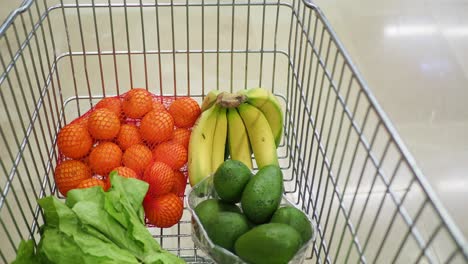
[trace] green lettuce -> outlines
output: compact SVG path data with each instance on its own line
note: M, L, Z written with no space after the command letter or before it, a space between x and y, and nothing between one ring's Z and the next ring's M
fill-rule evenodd
M13 262L17 264L28 263L131 263L166 264L186 263L183 260L161 248L144 225L144 213L142 202L148 189L148 184L140 180L124 178L114 173L110 175L112 187L105 193L101 187L95 187L84 189L69 190L65 204L54 196L49 196L37 201L44 212L45 224L41 229L42 236L35 252L33 241L22 242L18 251L17 259Z

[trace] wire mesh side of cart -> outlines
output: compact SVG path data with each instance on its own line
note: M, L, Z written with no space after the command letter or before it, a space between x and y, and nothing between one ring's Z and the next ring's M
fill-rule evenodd
M38 231L43 219L36 202L38 198L55 193L53 170L57 159L56 136L59 129L89 109L102 97L121 94L133 87L144 87L158 95L192 96L200 101L210 89L233 91L247 87L261 86L272 90L279 98L285 109L285 135L279 149L280 160L285 176L285 190L289 197L313 219L317 226L317 238L307 257L306 263L465 263L468 259L464 239L439 202L393 128L374 99L320 10L310 3L297 0L257 0L235 1L206 0L138 1L60 1L25 1L24 6L14 12L0 30L0 147L1 151L0 210L0 260L7 263L14 258L21 239L40 239ZM194 247L190 235L190 214L185 210L181 223L169 229L149 228L162 246L194 263L208 262L202 253Z

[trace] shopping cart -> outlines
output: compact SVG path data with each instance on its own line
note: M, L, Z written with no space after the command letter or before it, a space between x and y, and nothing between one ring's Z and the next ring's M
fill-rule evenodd
M191 96L200 102L210 89L233 91L247 87L265 86L278 96L285 109L284 137L279 149L281 166L285 176L285 194L312 218L317 227L316 240L307 254L307 263L467 263L468 253L463 237L437 198L355 67L321 11L309 0L205 0L105 1L27 0L7 18L0 30L0 147L1 155L0 200L0 259L5 263L14 259L20 240L31 238L37 243L40 238L38 230L44 221L36 200L47 195L57 195L52 174L58 158L56 135L60 128L88 110L101 98L121 94L133 87L145 87L156 95ZM195 247L190 237L190 214L186 210L180 224L168 229L149 228L163 247L193 263L210 263L206 255Z

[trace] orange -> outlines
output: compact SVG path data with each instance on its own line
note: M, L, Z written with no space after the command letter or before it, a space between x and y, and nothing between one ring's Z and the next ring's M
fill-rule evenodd
M155 197L168 193L172 190L175 181L174 172L169 166L164 163L160 162L153 162L145 171L142 179L149 184L149 189L147 195Z
M174 171L174 177L175 181L172 189L171 192L181 197L185 196L184 195L185 189L187 184L187 180L185 176L182 172L178 171Z
M174 121L170 114L165 111L163 112L158 112L154 110L144 116L140 124L140 134L144 140L145 140L149 143L157 143L165 141L171 139L173 135L174 129Z
M183 128L175 128L173 136L172 141L180 144L186 148L187 150L189 144L191 132L190 130Z
M167 111L167 110L164 105L160 102L156 100L154 100L152 106L152 110L155 110L160 112L161 111Z
M104 98L102 99L96 104L95 109L98 109L105 108L113 112L121 119L123 116L122 108L121 106L121 102L120 98L116 97L107 97L109 98Z
M135 125L129 124L123 124L120 129L119 133L117 136L117 141L122 150L126 150L129 147L136 144L141 144L142 140L138 129Z
M78 189L91 188L89 187L101 186L105 192L108 188L106 184L103 180L101 180L94 178L90 178L82 181L75 187Z
M115 168L121 165L122 157L122 151L115 143L109 142L103 142L93 148L90 154L89 159L89 164L92 170L97 174L103 176L107 176L110 171Z
M188 156L187 155L187 149L180 144L175 142L169 141L158 144L153 151L153 158L155 161L159 161L164 163L170 166L174 170L179 170L187 161Z
M61 163L55 168L55 172L54 174L55 178L55 182L60 193L65 196L69 190L73 189L80 184L80 182L91 177L91 171L89 167L82 162L74 160L68 160Z
M78 123L74 123L66 126L61 129L58 135L57 142L58 148L61 153L70 158L74 159L78 159L86 156L92 147L93 141L85 126L83 126Z
M150 149L144 145L138 144L130 147L125 151L122 159L124 166L128 167L135 171L139 176L144 172L147 167L151 162L152 158L152 153Z
M172 226L178 223L182 217L183 213L183 201L176 195L172 193L169 193L162 196L156 198L148 196L146 196L143 202L143 205L148 223L156 226L162 228L167 228Z
M180 98L175 100L170 106L168 111L174 119L174 122L177 127L186 128L192 127L199 116L201 112L200 106L198 104L194 99L187 97L183 97L185 98Z
M97 109L91 113L89 117L88 124L88 130L92 137L96 139L107 140L112 139L118 135L120 128L120 122L119 118L115 113L110 110L106 108L100 108L102 109Z
M117 171L118 175L127 178L133 178L137 179L139 178L136 172L128 167L120 166L110 171ZM110 175L106 177L106 185L108 189L111 186L110 179Z
M122 109L126 116L130 118L141 118L147 113L152 110L153 104L152 96L149 92L144 89L140 88L135 88L126 93L123 98Z

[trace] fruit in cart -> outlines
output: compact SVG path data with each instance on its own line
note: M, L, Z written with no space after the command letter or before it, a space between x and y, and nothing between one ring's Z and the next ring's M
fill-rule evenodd
M251 179L247 184L243 191L241 199L241 205L243 212L249 220L256 224L260 224L268 222L280 204L283 192L283 177L280 167L273 165L262 167Z
M271 219L270 223L283 223L288 225L296 229L301 236L302 242L303 244L310 240L312 236L312 228L310 223L306 215L300 210L292 206L286 206L278 209L274 214Z
M126 116L130 118L136 119L137 118L142 118L146 114L152 110L153 106L153 101L152 97L150 93L144 89L140 88L136 88L131 90L124 95L122 105L122 109Z
M276 146L278 147L280 143L283 131L283 112L280 104L277 98L269 91L263 88L258 87L239 91L238 95L239 94L246 95L246 103L256 107L262 112L267 120L272 132L275 139Z
M107 97L109 98L104 98L102 99L96 104L95 109L98 109L105 108L113 112L114 113L121 119L123 118L122 107L121 101L120 98L116 97Z
M253 167L251 155L251 150L249 140L246 129L243 122L241 117L238 112L235 108L229 108L227 113L228 127L228 146L229 154L231 159L240 161L244 164L250 169L254 168Z
M190 139L191 132L189 129L183 128L176 128L174 131L171 141L181 144L187 151Z
M192 186L213 173L222 162L228 158L241 161L249 168L253 168L251 153L253 152L256 163L259 168L271 165L279 165L277 150L277 145L281 139L283 120L283 114L278 101L272 93L262 88L254 88L233 94L225 92L211 91L205 98L202 105L203 111L193 128L190 136L188 169L190 182ZM212 151L208 151L211 147Z
M161 142L166 141L172 138L174 130L174 121L172 117L169 113L165 112L159 112L153 110L144 116L140 124L140 133L143 139L149 144L156 144Z
M188 156L187 155L187 150L181 145L177 143L169 141L167 141L159 144L154 148L153 152L153 158L155 161L159 161L164 163L171 167L174 170L179 170L187 161Z
M121 127L119 132L117 136L117 143L118 143L122 150L126 150L128 148L133 145L140 144L144 143L143 142L140 135L138 127L132 124L123 124Z
M227 212L242 213L239 207L235 205L218 200L219 199L208 199L201 202L194 208L194 210L199 219L203 226L209 226L212 221L216 220L217 215L221 212Z
M214 187L219 197L224 201L230 203L236 203L240 202L244 189L247 184L252 176L252 172L246 165L239 161L235 160L226 160L216 171L213 176L213 181Z
M205 97L202 102L201 109L202 112L212 107L216 102L219 94L223 93L222 91L218 90L211 90Z
M215 129L215 133L213 141L212 157L211 166L211 170L212 172L216 171L218 167L222 164L225 158L225 154L227 134L227 124L226 109L221 107L218 111L217 116Z
M124 166L130 168L135 171L138 175L142 175L152 160L152 153L150 149L146 146L142 144L136 144L138 145L133 145L126 149L124 153L122 158L122 162Z
M55 169L54 174L55 183L59 191L62 195L67 196L68 191L75 188L84 180L91 178L92 174L90 169L87 165L80 161L74 160L67 160L57 165Z
M113 169L121 165L122 159L122 151L117 144L110 142L102 142L91 150L89 157L89 166L91 167L92 171L99 175L103 176L107 176Z
M185 176L182 172L178 171L174 171L174 184L172 190L171 188L171 192L181 197L183 197L185 192L186 184L187 186L187 180Z
M301 236L296 230L288 225L281 223L268 223L253 228L242 235L238 239L235 243L235 252L240 258L249 263L256 264L284 264L289 262L300 248L302 244Z
M149 223L158 227L163 228L167 228L172 226L178 223L182 216L183 212L183 202L180 197L172 193L168 193L157 197L146 196L143 202L146 217Z
M87 127L79 124L73 123L66 126L62 128L58 134L57 139L57 145L60 152L67 157L74 159L79 159L87 155L91 149L93 144L93 140L88 132Z
M149 184L149 188L147 196L157 197L169 193L172 189L174 185L175 181L174 173L171 167L164 163L155 161L145 171L142 179Z
M159 101L155 100L153 100L152 106L152 110L158 111L159 112L163 111L167 111L166 107Z
M133 170L127 167L121 166L118 167L112 170L108 177L106 177L106 185L107 189L111 187L110 176L113 172L117 172L118 175L122 177L128 178L132 178L139 179L139 178L136 172Z
M187 128L193 126L199 116L201 111L199 106L197 102L193 99L188 97L180 98L173 101L168 110L170 114L174 119L174 124L178 127L183 128Z
M237 108L246 128L250 144L253 151L256 162L259 168L269 165L278 165L278 159L275 142L270 126L264 114L257 108L247 103L243 103Z
M82 181L76 186L76 189L81 189L93 187L100 186L105 192L108 188L108 185L102 180L94 178L90 178Z
M120 128L120 121L119 116L110 110L106 108L100 108L102 109L97 109L92 112L89 117L88 122L88 130L90 134L94 139L105 140L109 140L114 138L118 135Z
M219 107L215 105L202 113L192 129L189 145L188 158L188 165L189 181L192 187L205 178L209 176L212 172L211 159L212 161L213 140L215 133L216 121ZM224 150L223 155L224 157Z
M249 230L249 224L247 218L242 214L234 212L219 212L219 214L211 221L209 225L205 225L206 231L212 242L232 252L234 251L234 244L238 238Z

